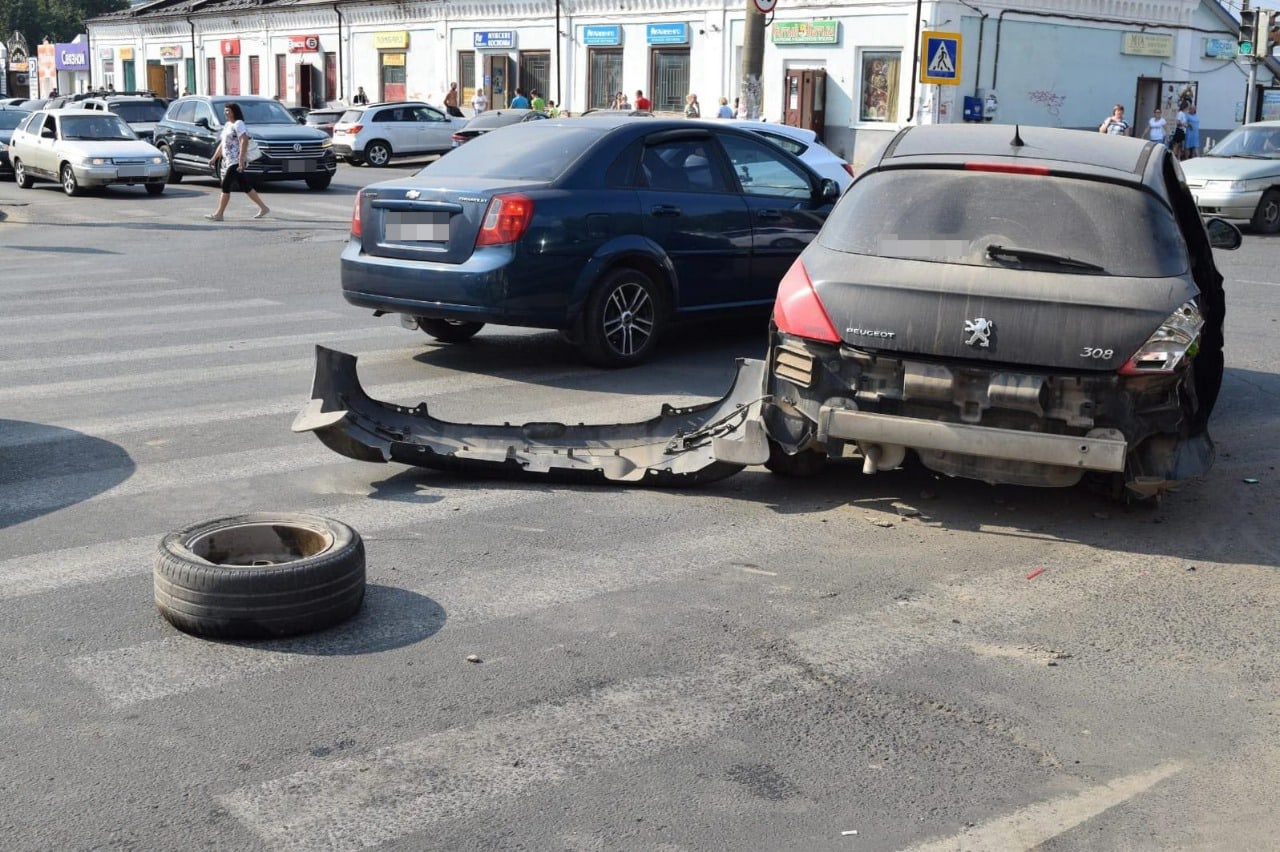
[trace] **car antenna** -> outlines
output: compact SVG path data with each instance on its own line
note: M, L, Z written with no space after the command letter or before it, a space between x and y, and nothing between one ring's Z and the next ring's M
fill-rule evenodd
M1020 138L1019 125L1015 125L1015 134L1013 139L1010 144L1014 147L1021 147L1025 146L1025 142Z

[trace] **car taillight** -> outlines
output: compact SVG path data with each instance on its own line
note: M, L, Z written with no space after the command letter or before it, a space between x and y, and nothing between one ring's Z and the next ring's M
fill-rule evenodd
M852 177L856 177L853 167L850 163L844 162L842 165L845 171Z
M456 143L461 143L466 141L466 137L459 133L456 133L451 136L452 141Z
M1049 175L1051 170L1046 166L1037 166L1009 163L987 162L965 162L964 170L1011 174L1044 175Z
M359 190L355 196L354 207L351 220L350 232L353 237L362 237L362 190Z
M482 246L507 244L517 241L524 233L532 219L534 206L532 199L520 194L502 194L493 196L489 203L475 243L477 247Z
M823 306L801 261L797 258L780 283L773 311L774 322L780 331L809 339L838 344L841 340Z
M1175 371L1184 358L1195 355L1204 321L1198 306L1192 302L1187 302L1171 314L1161 325L1118 371L1122 375L1136 375L1170 373Z
M357 135L363 130L363 126L360 124L355 124L342 129L344 132L353 135Z

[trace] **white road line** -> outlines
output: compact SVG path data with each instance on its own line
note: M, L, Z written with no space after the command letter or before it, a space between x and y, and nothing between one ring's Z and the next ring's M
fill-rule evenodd
M123 301L154 298L188 297L198 295L226 294L225 288L209 287L190 287L164 290L148 290L132 292L112 292L107 296L103 292L81 293L51 297L40 295L32 295L26 292L20 295L4 296L6 306L20 306L27 302L42 307L58 305L73 305L91 303L96 306L108 304L117 304Z
M310 375L314 369L314 357L296 359L260 361L253 363L212 367L197 367L129 374L112 377L94 378L37 384L19 384L0 388L0 402L90 394L109 394L142 389L215 383L264 375L280 376L293 372L304 372ZM359 360L366 363L408 360L420 350L416 347L393 349L362 353Z
M169 305L142 305L130 308L93 311L79 311L72 314L61 312L50 314L11 316L0 317L0 326L9 326L42 323L58 324L73 320L77 322L132 317L151 317L162 314L183 313L223 310L242 312L281 306L281 302L265 299L239 299L226 301L177 303Z
M770 704L817 688L796 668L746 654L697 672L643 678L604 688L558 704L543 704L511 714L379 749L366 757L339 760L216 798L273 850L353 850L383 844L438 823L470 818L484 803L637 759L648 753L706 739L730 724L745 708Z
M6 272L16 277L8 279L21 285L12 288L14 292L5 295L6 299L43 298L51 293L74 291L87 297L100 296L104 293L116 294L123 288L136 288L157 285L174 285L176 281L169 277L144 277L110 278L111 270L96 269L94 277L90 279L69 273L65 266L59 263L60 272L47 277L56 277L61 280L49 283L34 283L28 280L30 273L19 268L7 267ZM11 288L7 286L0 286L0 294ZM47 267L47 261L42 260L38 267Z
M220 340L202 343L133 349L116 349L79 355L60 355L55 358L12 359L0 362L0 373L30 370L123 363L135 363L140 361L245 352L292 346L305 347L316 343L362 339L372 337L386 337L387 331L373 326L342 331L310 332L303 334Z
M303 322L335 320L348 315L335 311L301 311L297 312L268 313L252 316L196 319L184 322L167 322L159 326L153 323L126 325L104 324L84 324L44 329L28 334L6 333L0 336L0 347L28 347L34 345L58 343L84 339L138 338L149 336L228 329L238 329L266 325L276 328ZM394 330L388 326L388 334Z
M1036 848L1096 816L1141 794L1186 768L1180 763L1169 761L1144 772L1120 778L1073 795L1068 795L1026 807L1010 815L946 838L911 847L907 852L956 852L960 850L981 850L985 852L1022 852Z
M309 638L278 643L283 650L276 653L270 644L254 643L255 653L237 654L228 662L221 645L194 641L181 635L76 658L67 663L73 673L100 693L108 703L117 708L241 680L296 665L356 647L382 647L387 639L414 634L422 628L398 622L395 610L379 609L372 598L366 605L363 618ZM743 552L745 536L737 532L705 538L673 562L637 564L630 556L597 556L593 558L551 551L531 556L528 563L482 574L430 580L429 585L405 589L437 601L447 613L446 630L454 631L493 621L521 616L627 589L675 580L722 560L725 553ZM419 512L399 513L394 524L383 514L353 524L350 513L342 518L372 541L378 531L411 524L424 527L445 517L455 520L457 507L467 508L468 500L451 498L448 506L418 506ZM476 498L484 508L524 504L543 498L542 493L520 492L511 502L484 495ZM754 544L757 551L769 544L762 539ZM662 541L648 549L663 553Z

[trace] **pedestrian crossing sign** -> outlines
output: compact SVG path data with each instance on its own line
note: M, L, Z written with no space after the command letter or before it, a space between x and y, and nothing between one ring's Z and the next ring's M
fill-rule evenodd
M921 54L919 82L926 84L959 85L960 79L962 34L958 33L934 31L923 31L921 35Z

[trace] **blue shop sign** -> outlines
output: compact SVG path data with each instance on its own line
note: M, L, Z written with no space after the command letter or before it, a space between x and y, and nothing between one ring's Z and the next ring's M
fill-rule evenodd
M611 25L607 26L582 26L582 44L589 46L619 46L622 42L622 28L618 25Z
M515 32L511 30L503 31L477 31L473 33L473 47L483 49L509 49L515 46Z
M677 24L647 24L647 44L652 45L676 45L689 44L689 28L688 24L681 23Z

